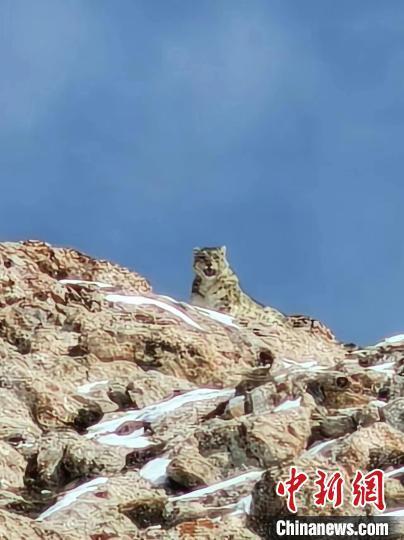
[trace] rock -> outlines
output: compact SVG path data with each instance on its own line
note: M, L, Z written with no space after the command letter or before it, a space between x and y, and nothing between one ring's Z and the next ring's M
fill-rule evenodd
M167 531L160 528L148 529L142 537L146 540L189 540L193 539L214 540L227 540L231 539L244 540L254 540L260 538L246 528L244 524L240 518L234 517L228 517L220 521L204 518L186 521Z
M288 411L256 416L252 415L232 420L224 421L217 418L195 433L201 454L207 456L225 450L229 456L229 461L226 465L226 469L232 469L246 465L253 467L268 467L290 460L304 449L311 431L310 410L306 408L301 407Z
M229 517L218 523L212 520L206 519L201 519L189 522L185 522L177 526L175 530L178 534L178 539L193 538L206 538L206 540L225 540L231 538L236 538L242 540L251 540L259 538L250 531L245 529L241 520L234 517Z
M383 417L387 423L404 433L404 397L402 398L398 398L389 402L382 410Z
M41 433L40 428L36 425L31 417L29 410L22 401L17 398L9 389L0 389L0 440L7 443L20 452L24 456L28 457L35 452Z
M1 489L21 489L24 485L24 474L27 464L25 459L18 451L8 444L0 441L0 485Z
M61 540L67 537L63 537L59 534L50 532L50 533L45 532L35 521L29 518L22 516L0 509L0 537L9 540ZM78 536L76 533L76 539L78 540ZM73 536L69 538L73 540Z
M4 268L22 278L28 279L38 273L44 280L46 275L56 280L69 279L100 282L104 281L113 288L124 288L131 292L142 293L150 291L150 286L144 278L133 272L106 261L98 261L78 251L71 249L53 247L47 243L36 241L28 241L19 243L5 243L1 245L0 255Z
M161 490L152 489L150 484L135 473L128 473L111 478L101 477L76 487L62 497L54 506L49 508L38 517L42 527L47 526L54 530L70 532L78 530L87 535L94 534L95 530L99 534L115 534L120 538L122 533L137 535L138 527L145 528L163 519L167 498Z
M187 488L193 488L202 486L212 484L220 478L219 472L215 466L206 459L202 457L196 448L189 447L184 449L180 449L177 455L169 462L167 469L167 476L178 484Z
M302 457L292 463L298 470L307 474L308 479L296 494L297 513L293 514L287 507L286 499L277 495L275 490L278 482L288 480L290 471L288 466L269 468L253 489L252 496L251 514L248 518L248 524L255 532L265 538L269 538L271 518L291 515L310 516L344 516L365 515L364 510L355 508L351 505L350 478L346 470L341 466L321 457ZM343 488L343 505L336 508L330 502L323 507L314 505L313 494L316 489L312 482L318 468L330 475L335 472L339 472L344 481Z
M337 462L342 464L348 471L365 470L370 470L376 468L385 468L389 466L401 465L403 461L404 449L404 434L386 423L378 422L369 427L359 429L341 441L335 448L333 452L333 456Z
M404 503L404 487L400 479L388 478L385 482L385 493L386 505L393 508L396 507L401 507Z
M180 379L151 370L138 376L127 385L126 390L130 397L132 406L139 409L155 403L178 393L182 393L193 389L196 387L185 379Z
M340 343L327 327L309 317L288 316L284 323L275 325L249 318L235 318L154 293L144 276L106 261L99 261L72 249L54 247L42 242L0 243L0 537L36 539L173 538L254 538L265 533L268 516L285 512L285 500L274 493L275 483L286 476L292 463L310 471L319 466L328 471L341 470L348 484L357 468L368 470L378 466L386 472L386 502L392 506L403 505L400 470L403 455L404 337L396 336L366 349ZM311 492L303 490L299 499L299 515L322 513L310 500ZM346 504L338 513L356 512Z
M31 486L50 489L59 488L71 481L78 478L87 478L109 473L118 473L125 467L128 450L99 444L91 440L85 439L73 431L63 431L59 430L55 432L50 432L43 436L40 441L37 454L31 462L28 479Z

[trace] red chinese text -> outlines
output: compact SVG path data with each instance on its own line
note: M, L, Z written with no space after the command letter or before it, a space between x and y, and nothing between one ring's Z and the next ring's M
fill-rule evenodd
M295 513L297 512L296 502L295 499L295 495L300 488L301 488L308 478L307 474L303 473L297 473L297 468L292 466L290 469L290 473L289 478L285 481L281 481L277 484L276 489L276 493L281 496L287 496L287 507L290 512Z
M327 501L331 503L334 508L341 506L343 501L343 495L344 479L340 472L334 472L328 479L326 474L323 470L319 469L316 472L317 478L314 482L318 489L314 494L314 505L324 507Z
M352 483L352 503L354 507L363 507L367 504L373 504L379 511L384 511L386 507L384 493L384 474L382 470L376 469L365 475L360 471L357 471Z

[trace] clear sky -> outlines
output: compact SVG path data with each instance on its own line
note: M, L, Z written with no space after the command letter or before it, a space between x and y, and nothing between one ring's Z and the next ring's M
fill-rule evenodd
M330 325L340 338L365 344L404 330L404 177L404 2L400 1L305 0L2 0L0 7L0 180L0 233L2 241L35 238L73 247L133 268L150 278L156 291L187 300L192 279L191 262L193 246L226 244L233 267L238 271L245 290L263 302L288 312L312 314Z

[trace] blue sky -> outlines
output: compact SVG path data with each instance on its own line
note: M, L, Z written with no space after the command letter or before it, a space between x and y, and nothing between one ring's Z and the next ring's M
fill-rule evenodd
M186 299L190 291L192 247L224 244L246 290L261 301L287 312L312 314L330 325L342 339L365 344L404 330L403 300L404 294L404 149L404 3L396 1L207 0L192 2L172 0L36 0L3 0L0 7L0 58L2 77L0 88L0 233L2 241L35 238L73 247L127 265L147 276L158 292Z

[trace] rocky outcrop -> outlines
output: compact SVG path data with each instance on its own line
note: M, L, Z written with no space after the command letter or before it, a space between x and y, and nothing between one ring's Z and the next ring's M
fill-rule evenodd
M403 368L404 335L364 348L339 343L326 327L308 318L291 317L286 325L271 325L251 319L236 320L228 315L193 306L155 293L146 279L134 272L106 261L99 261L71 249L57 248L41 242L0 243L0 539L99 538L257 538L266 536L269 518L285 513L285 499L275 493L276 483L285 479L292 464L308 472L318 469L342 472L348 490L355 471L378 467L386 471L386 502L392 509L404 504L400 480L404 473ZM318 514L308 488L300 492L298 515ZM337 512L344 515L371 511L343 505Z

